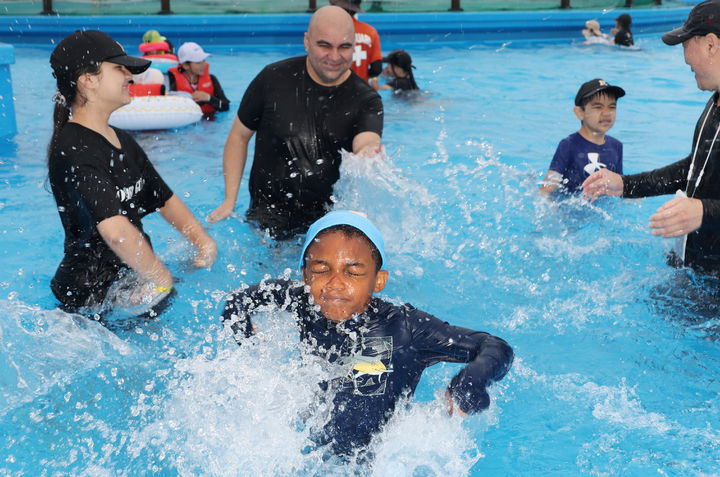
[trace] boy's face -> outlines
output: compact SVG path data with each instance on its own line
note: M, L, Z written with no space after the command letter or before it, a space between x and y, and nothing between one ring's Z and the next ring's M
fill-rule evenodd
M385 286L389 274L385 270L377 271L370 247L362 237L350 237L341 231L334 231L323 234L316 238L308 248L303 273L303 280L310 288L310 292L325 317L336 322L344 321L366 310L374 292L380 292Z
M594 96L583 108L576 106L574 112L583 125L591 134L604 135L615 123L617 99L603 93Z

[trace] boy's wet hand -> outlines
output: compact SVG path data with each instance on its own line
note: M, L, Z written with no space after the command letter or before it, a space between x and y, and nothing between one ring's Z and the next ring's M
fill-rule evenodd
M451 417L455 413L462 418L466 418L467 414L461 410L459 406L455 406L454 400L452 399L449 389L445 391L445 397L448 403L448 413Z

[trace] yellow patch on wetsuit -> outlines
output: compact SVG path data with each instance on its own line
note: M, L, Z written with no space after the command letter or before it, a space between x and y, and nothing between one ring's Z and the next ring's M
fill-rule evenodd
M355 364L353 369L360 373L379 373L387 370L386 366L380 361L366 362L362 361Z

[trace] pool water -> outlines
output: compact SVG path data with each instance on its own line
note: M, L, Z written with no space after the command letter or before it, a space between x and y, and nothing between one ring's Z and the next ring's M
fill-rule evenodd
M298 338L290 318L278 313L260 317L253 344L238 348L217 320L226 292L269 276L295 277L299 243L276 243L243 221L248 195L245 175L235 217L208 228L220 247L219 261L209 270L189 271L189 247L155 214L144 221L157 251L180 281L175 303L156 320L113 322L107 326L57 310L48 284L62 255L63 231L46 181L45 150L50 133L53 84L48 63L49 50L18 48L13 73L19 136L0 146L0 258L0 474L159 475L578 475L712 475L720 473L720 415L718 282L668 267L663 260L671 242L650 236L647 218L668 198L547 201L537 191L558 141L579 128L571 104L580 83L599 76L626 89L612 134L624 143L626 173L671 163L689 153L693 128L709 93L699 92L679 48L664 47L657 37L640 37L638 51L568 44L384 45L386 49L404 46L412 52L418 84L429 92L412 102L384 92L386 160L345 160L335 192L337 207L365 210L385 235L391 276L384 297L409 303L458 325L484 330L508 340L517 355L511 372L491 389L492 405L486 412L463 420L447 416L441 395L460 365L438 365L426 371L415 396L403 404L372 445L374 464L338 463L306 448L310 430L301 417L325 411L311 408L315 382L327 369L297 353ZM221 150L233 119L232 111L212 121L173 131L137 133L136 137L164 178L198 216L206 216L223 198ZM235 110L249 81L266 63L303 52L297 47L213 52L211 70L220 80Z

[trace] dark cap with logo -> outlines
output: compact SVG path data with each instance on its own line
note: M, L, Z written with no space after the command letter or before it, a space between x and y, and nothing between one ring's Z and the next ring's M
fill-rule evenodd
M585 99L588 99L601 92L607 91L611 95L615 97L616 99L624 96L625 92L622 88L608 84L607 82L601 79L594 79L583 84L580 88L576 96L575 101L575 106L582 106Z
M709 0L698 4L693 8L683 26L666 33L662 35L663 42L669 45L676 45L685 41L695 36L703 36L710 33L714 33L720 36L720 0Z
M51 55L50 63L59 85L61 81L74 81L73 76L83 68L96 66L105 61L125 66L133 74L143 73L152 62L140 58L128 56L120 44L115 41L108 35L100 31L92 30L74 32L59 43Z

